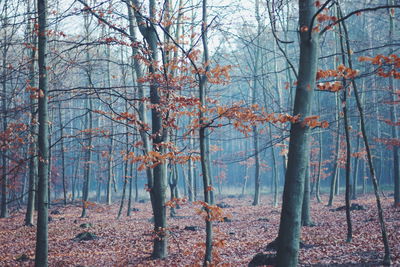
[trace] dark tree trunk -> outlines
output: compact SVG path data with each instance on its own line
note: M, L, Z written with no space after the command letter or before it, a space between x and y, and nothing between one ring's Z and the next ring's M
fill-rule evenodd
M310 216L310 166L308 165L305 177L304 187L304 191L302 207L302 215L301 222L302 226L308 226L312 225L311 219Z
M304 181L308 165L309 149L309 127L305 125L300 121L292 124L290 132L290 136L287 171L286 172L278 240L277 266L297 266L299 245L302 206L304 190ZM318 51L318 34L313 33L312 29L308 29L315 11L315 1L311 0L299 0L299 7L300 49L300 56L298 80L296 91L294 106L294 115L300 115L302 120L310 115L312 104L312 99L315 83L317 67Z
M38 14L38 23L39 27L38 36L38 58L39 80L39 89L43 92L43 96L38 99L38 120L39 124L38 137L38 155L39 159L38 168L38 206L37 227L35 261L35 267L46 267L48 263L48 182L49 147L49 132L48 123L49 119L48 114L48 86L47 63L47 36L46 32L47 26L47 0L37 0Z
M347 81L344 77L343 82L343 98L342 107L344 119L344 127L346 142L346 159L345 174L346 178L345 181L346 185L345 192L346 219L347 225L347 237L346 242L352 242L352 225L350 209L350 185L351 163L351 145L349 129L348 109L347 104L348 106L347 95ZM345 49L344 44L342 29L342 25L339 25L339 31L342 60L343 65L346 65Z
M379 188L378 179L376 178L374 166L373 165L371 152L367 135L365 127L364 112L361 103L356 82L352 78L352 84L356 101L358 112L359 110L361 130L363 138L364 144L367 154L367 160L371 179L372 179L378 212L378 217L380 222L382 238L384 246L384 251L385 253L383 261L384 265L391 265L390 251L383 212L379 194ZM351 53L352 55L350 46L349 37L346 25L344 21L342 21L341 24L343 28L344 35L346 47L346 52L349 66L352 70L353 68ZM340 13L340 17L343 17L343 15L339 5L338 6Z
M168 253L167 246L167 221L165 201L166 197L167 181L166 176L165 163L163 162L154 167L151 176L151 172L148 168L148 183L154 218L154 225L155 237L153 240L153 248L152 257L156 259L167 257ZM154 106L151 108L152 126L151 132L153 137L153 151L157 152L161 154L165 153L165 149L162 144L166 141L167 133L166 129L163 128L163 113L157 108L161 103L161 96L159 91L157 82L153 80L150 83L150 103ZM153 25L147 26L142 15L134 10L139 29L149 45L150 51L151 62L158 62L158 40L156 31ZM150 21L156 20L156 0L149 0L149 7ZM153 64L149 64L149 73L153 75L158 73L156 69L155 69ZM133 6L140 7L139 1L133 0ZM148 150L149 146L146 143L147 136L144 139L145 146ZM147 134L143 131L141 131L142 136Z

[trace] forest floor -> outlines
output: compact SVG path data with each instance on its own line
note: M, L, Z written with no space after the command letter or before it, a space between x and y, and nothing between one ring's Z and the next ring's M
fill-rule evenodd
M123 216L117 221L118 202L111 206L97 204L89 208L89 218L80 218L81 207L74 205L52 207L50 211L58 210L61 214L51 214L52 219L49 223L49 266L193 266L201 264L204 251L205 224L198 204L184 204L177 211L177 217L168 219L171 234L169 240L169 257L164 260L151 260L152 240L151 205L147 203L134 203L135 210L130 217ZM312 200L311 215L316 227L302 227L302 242L310 246L300 250L300 262L302 266L379 266L384 252L381 236L374 195L361 196L353 202L364 206L366 210L352 211L353 229L353 242L345 243L347 229L345 215L345 211L330 211L343 205L344 201L341 197L335 199L333 208ZM230 221L214 223L216 249L213 257L218 266L246 266L255 254L266 251L266 245L275 239L278 230L280 207L272 208L270 197L263 197L261 205L254 207L250 198L225 198L216 202L224 202L230 206L222 209ZM10 218L0 219L0 266L34 266L35 228L23 226L24 214L21 210L12 214ZM382 198L392 256L393 265L400 266L400 208L394 208L392 198ZM78 242L73 240L76 235L86 230L99 236L96 240ZM83 223L91 223L92 227L84 230L79 226ZM185 226L197 226L196 231L185 230ZM25 261L17 259L24 254L29 257ZM327 204L327 199L323 197L323 202Z

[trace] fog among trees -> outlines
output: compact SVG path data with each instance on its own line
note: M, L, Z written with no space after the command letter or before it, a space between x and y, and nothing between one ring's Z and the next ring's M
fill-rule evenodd
M344 0L254 0L250 1L142 0L13 0L0 2L1 93L0 164L1 207L0 214L0 265L9 266L198 266L372 266L400 264L400 238L399 111L400 91L399 22L400 2L393 0L352 1Z

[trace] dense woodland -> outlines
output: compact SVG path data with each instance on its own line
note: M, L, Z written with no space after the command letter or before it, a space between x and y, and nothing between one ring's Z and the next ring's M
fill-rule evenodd
M0 81L1 85L0 168L1 201L0 224L0 266L185 266L190 265L217 266L269 265L274 266L370 266L400 264L400 192L399 159L400 47L399 22L400 2L396 0L298 0L209 1L205 0L13 0L0 2Z

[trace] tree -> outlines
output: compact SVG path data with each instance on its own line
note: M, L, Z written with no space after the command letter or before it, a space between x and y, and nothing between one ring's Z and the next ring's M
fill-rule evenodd
M152 179L148 181L148 189L150 194L154 218L154 230L156 236L153 241L154 243L152 257L155 258L164 258L168 256L167 245L167 232L166 209L165 205L167 181L165 166L165 163L161 163L154 167L152 174ZM137 0L133 0L135 15L140 32L147 42L149 46L150 54L150 58L149 73L154 76L157 72L156 66L159 60L158 49L158 39L155 27L151 22L156 20L156 0L149 0L149 18L150 24L147 26L142 15L139 12L139 4ZM154 78L150 83L150 102L153 106L151 110L153 151L163 154L165 150L162 143L166 140L167 134L167 130L163 128L163 115L157 107L160 105L161 98L159 89L159 85Z
M301 120L292 124L290 132L290 137L288 157L288 163L286 172L281 215L278 238L277 266L296 266L298 261L297 254L298 255L301 220L301 216L304 188L304 181L308 165L309 149L309 128L301 122L310 115L313 92L317 72L318 44L319 35L310 28L311 23L316 10L314 0L299 0L299 7L300 57L298 72L298 79L297 83L293 115L301 115Z
M208 162L209 160L207 150L206 138L207 128L204 112L200 108L199 117L199 121L200 125L199 132L199 142L201 167L203 180L203 190L205 203L208 205L212 204L211 192L213 189L210 182L210 171ZM202 0L202 28L201 33L203 48L203 62L205 66L205 73L200 77L199 86L199 93L200 105L205 108L206 104L206 94L207 76L206 74L210 69L208 62L209 62L209 56L207 34L207 0ZM210 206L205 207L207 213L206 222L206 231L205 254L204 261L203 265L206 266L212 262L212 241L213 237L211 216Z
M399 146L393 146L393 168L394 190L394 205L399 207L400 203L400 171L399 150ZM396 122L398 118L396 106L394 105L395 101L395 88L394 79L391 75L389 78L389 89L391 92L393 102L390 107L391 121ZM394 9L389 9L389 39L390 43L394 41L395 36L395 32ZM396 140L399 136L397 126L392 126L391 129L392 138ZM394 5L395 0L387 0L388 5ZM392 47L389 52L390 54L394 54ZM394 70L394 66L392 69Z
M28 198L27 209L25 219L25 225L33 225L33 219L35 202L36 188L38 170L37 149L36 140L35 136L37 132L36 119L36 101L32 98L30 98L31 109L30 110L31 119L30 132L32 138L31 142L29 146L29 153L30 157L29 162L29 177L28 194ZM35 86L35 65L36 49L30 49L29 78L29 86L34 89ZM35 48L37 36L32 32L32 24L30 18L28 18L28 23L27 27L29 36L31 40L30 41ZM30 12L30 0L27 6L28 6L28 15ZM36 3L34 3L34 11L36 11Z
M48 86L47 63L47 11L47 0L37 0L38 24L38 59L39 81L38 119L39 124L38 135L38 205L37 228L36 243L35 262L35 266L40 267L46 267L48 264L48 184L49 145L48 112Z

